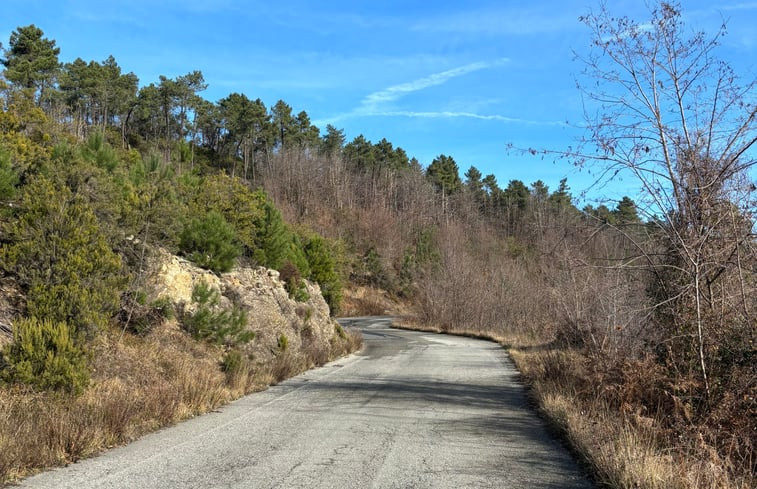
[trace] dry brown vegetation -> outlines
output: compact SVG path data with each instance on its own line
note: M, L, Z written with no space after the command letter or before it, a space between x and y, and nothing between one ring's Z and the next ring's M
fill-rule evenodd
M610 487L629 488L754 488L755 479L750 470L750 461L738 453L719 450L707 440L717 428L690 423L686 430L676 431L670 428L670 417L681 415L661 409L653 413L640 405L639 395L665 395L663 389L648 384L664 382L664 377L655 375L656 365L639 362L616 372L622 379L606 379L606 372L597 372L590 359L580 352L550 349L514 348L509 351L531 388L531 393L552 425L566 437L579 455L591 465L597 481ZM733 449L739 442L734 437Z
M755 388L757 381L753 363L740 360L712 371L710 400L701 376L695 338L664 321L649 292L656 282L654 270L617 267L613 264L638 255L638 243L658 248L660 235L654 227L638 221L612 225L553 202L538 202L531 193L528 209L510 226L501 226L502 213L481 214L472 195L466 189L453 197L453 205L443 206L426 180L411 178L417 188L391 201L373 201L361 193L373 191L366 176L355 176L353 202L333 207L338 192L322 176L330 161L315 158L307 166L297 163L303 179L322 186L317 199L308 193L289 195L268 179L269 190L293 220L316 227L324 235L344 241L355 261L343 265L353 282L376 288L356 299L347 294L346 305L351 314L386 314L387 304L379 288L415 307L407 322L426 329L487 337L507 344L542 411L594 469L597 480L611 487L636 488L690 487L705 488L746 488L754 486ZM417 251L427 228L432 257L414 269L411 287L403 283L403 249ZM739 297L754 297L754 274L747 265L730 277L746 279L720 282L720 295L735 288ZM750 329L740 322L739 336L730 333L743 354L750 355ZM426 205L417 208L402 201L407 196L427 195ZM373 249L380 258L377 266L367 271L365 258ZM710 336L711 353L727 346L719 335ZM387 238L376 241L376 231L364 223L369 215ZM742 262L755 264L754 248L743 248ZM275 164L281 173L293 162L283 155ZM753 303L742 303L741 312L755 313ZM729 311L729 307L718 301L718 310ZM740 285L750 290L742 296ZM717 355L707 359L717 365Z
M412 311L412 304L407 300L402 300L384 290L368 286L349 286L345 290L340 315L344 317L365 316L380 316L385 315L404 316Z
M123 335L117 330L111 330L98 337L93 347L93 382L81 396L37 391L17 385L0 389L0 485L31 473L42 468L66 464L92 455L108 448L126 443L156 429L214 409L248 393L264 389L270 385L360 348L362 340L357 333L350 331L334 337L330 348L326 349L305 346L302 352L287 351L276 356L270 364L259 364L245 359L238 368L223 373L220 364L225 353L222 348L193 340L173 322L158 327L145 337Z
M623 236L610 229L597 232L576 222L566 224L555 220L547 227L562 237L556 240L550 231L534 242L536 252L529 257L498 257L496 272L482 268L475 255L466 251L454 229L445 251L456 264L443 267L419 291L421 301L414 325L442 331L494 339L507 347L546 418L569 440L575 451L591 465L598 481L611 487L638 488L696 487L701 488L746 488L754 486L755 410L755 387L757 380L753 366L734 365L726 375L718 374L719 400L706 401L704 384L695 367L686 372L674 368L655 345L666 345L668 333L653 321L646 299L644 275L606 267L588 265L601 250L615 250ZM740 347L750 349L748 339Z
M441 195L419 169L367 171L356 167L337 178L329 168L349 168L340 155L302 159L280 154L275 157L271 175L264 170L261 177L289 219L312 227L343 244L349 258L341 267L355 286L375 289L360 300L346 299L350 313L386 313L385 295L415 306L406 322L414 327L493 338L508 346L542 411L592 468L598 481L612 488L747 488L755 486L756 403L754 358L755 264L754 236L721 234L719 249L736 244L734 259L719 262L723 271L711 280L703 312L705 347L700 353L693 288L670 289L661 297L660 285L686 284L690 276L663 274L675 252L669 251L664 222L644 222L635 214L578 212L565 188L547 194L536 184L528 189L523 207L507 203L508 191L496 188L480 194L474 182L468 182L452 195ZM292 192L302 184L318 187L320 192ZM708 383L702 377L701 358L708 367ZM646 260L643 266L617 266ZM278 184L286 174L287 187ZM741 218L754 218L747 210ZM413 280L405 282L409 269Z

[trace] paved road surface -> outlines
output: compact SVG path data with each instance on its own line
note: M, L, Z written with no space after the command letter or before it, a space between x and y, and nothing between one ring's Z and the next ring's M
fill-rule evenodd
M528 406L516 372L501 348L485 341L389 329L388 318L357 318L346 322L362 330L367 344L363 352L284 382L264 392L245 397L213 413L184 422L97 457L27 479L20 486L32 488L316 488L585 488L592 487L563 448L546 434L543 424Z

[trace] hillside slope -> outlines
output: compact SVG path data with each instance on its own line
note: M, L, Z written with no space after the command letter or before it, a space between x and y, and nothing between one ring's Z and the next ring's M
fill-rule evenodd
M113 324L90 342L91 380L81 395L71 396L53 392L43 392L21 385L7 385L0 388L0 475L0 484L45 467L70 463L110 447L130 441L149 431L213 409L222 404L359 348L361 338L343 330L330 316L328 307L317 284L306 282L307 300L298 301L290 297L277 271L259 267L239 267L218 276L179 257L160 250L155 254L148 279L150 294L143 302L157 304L170 312L157 314L154 309L137 310L124 325ZM235 308L245 312L244 330L255 334L251 340L235 346L194 339L183 324L203 307L192 300L193 291L200 282L219 292L219 304L211 308L216 314ZM2 317L26 313L5 299L0 305ZM138 335L133 332L136 323L143 325ZM13 288L6 277L3 290Z

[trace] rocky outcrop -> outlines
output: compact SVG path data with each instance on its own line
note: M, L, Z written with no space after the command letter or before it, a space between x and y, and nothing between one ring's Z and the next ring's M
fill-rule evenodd
M330 352L330 344L337 334L336 323L330 318L329 309L317 284L306 282L308 301L298 302L290 298L277 271L259 267L238 267L231 272L219 275L197 267L185 259L160 250L155 253L152 265L153 270L148 286L154 299L167 298L175 305L190 313L197 307L192 301L192 293L194 286L203 281L219 292L221 296L220 307L230 308L235 305L247 311L247 328L255 333L255 338L244 348L257 360L265 362L282 352L284 342L288 351L299 354L304 348ZM12 323L18 316L23 315L25 307L23 295L15 281L9 277L0 277L0 349L12 340Z
M304 348L318 348L328 350L330 342L337 334L335 322L330 318L328 306L322 296L319 285L305 282L309 299L302 303L290 298L277 271L259 267L238 267L231 272L218 275L197 267L185 259L159 251L157 258L156 271L151 281L151 288L156 298L166 298L189 312L195 307L191 299L193 287L203 281L221 293L221 307L237 306L247 310L247 327L255 333L255 339L246 347L256 360L265 361L282 352L282 343L286 343L286 349L297 353Z

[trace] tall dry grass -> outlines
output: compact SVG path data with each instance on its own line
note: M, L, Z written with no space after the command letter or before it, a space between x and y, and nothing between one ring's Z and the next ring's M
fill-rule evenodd
M608 487L628 489L675 489L679 488L720 489L748 489L754 487L757 480L747 465L740 465L738 460L721 455L700 436L677 436L677 443L672 443L663 420L664 412L648 413L618 409L606 396L598 395L595 391L608 386L595 383L586 365L590 360L578 351L568 351L550 348L538 349L510 348L510 354L530 388L530 392L553 427L566 438L579 456L591 466L598 481Z
M346 332L343 338L337 334L329 347L286 353L278 356L269 364L256 364L248 360L232 372L223 372L220 366L224 353L220 348L197 342L174 326L164 324L144 338L127 335L122 337L118 331L110 331L95 340L93 356L93 381L90 387L79 397L46 392L38 392L19 386L0 386L0 486L44 468L67 464L114 446L125 444L151 431L209 411L245 394L258 390L357 349L363 343L358 333Z

